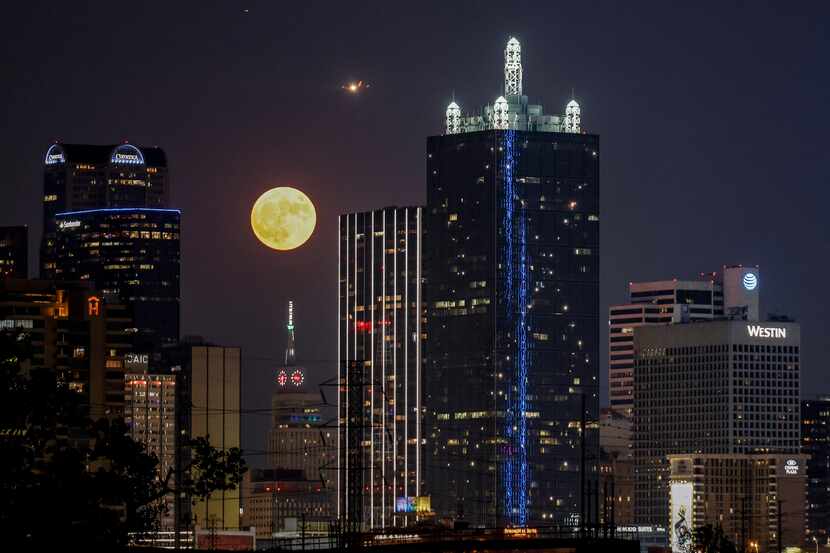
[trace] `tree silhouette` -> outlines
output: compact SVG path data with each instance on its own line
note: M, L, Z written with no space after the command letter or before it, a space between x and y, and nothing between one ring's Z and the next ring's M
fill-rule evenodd
M169 494L184 494L195 499L207 499L214 491L235 489L247 468L238 447L223 452L211 446L207 437L198 437L188 444L192 450L191 459L180 482L173 482L172 473L160 474L159 459L130 438L122 419L90 421L80 395L67 389L52 369L32 367L29 336L24 332L0 332L0 521L5 543L26 546L58 545L62 547L81 545L87 548L120 546L127 543L129 533L154 531L165 508L164 497Z

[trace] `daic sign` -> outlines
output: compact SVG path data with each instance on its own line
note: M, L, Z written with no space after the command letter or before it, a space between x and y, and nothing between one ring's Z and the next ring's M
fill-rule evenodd
M81 221L79 220L70 220L68 221L60 221L59 224L59 228L63 229L80 227L81 225Z
M765 338L786 338L787 333L786 328L766 327L758 325L747 325L747 332L750 337Z
M785 463L784 469L786 475L797 475L799 466L797 460L793 459L788 459Z
M125 367L129 369L147 369L149 362L149 354L141 354L129 353L124 356Z

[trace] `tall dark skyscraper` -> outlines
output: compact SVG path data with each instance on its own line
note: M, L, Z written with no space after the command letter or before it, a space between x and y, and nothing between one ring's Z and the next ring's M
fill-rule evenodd
M398 499L421 496L422 473L421 385L422 310L421 303L421 253L422 207L389 207L368 212L346 214L339 217L338 303L338 358L349 363L341 363L339 377L340 381L337 471L338 477L338 515L361 521L362 527L367 529L406 525L406 515L397 512Z
M139 147L126 143L117 145L52 144L44 157L43 237L41 247L41 273L46 279L92 279L108 300L118 298L134 310L137 329L136 344L138 348L151 348L163 343L173 343L179 338L180 211L167 209L169 188L166 153L158 147Z
M179 335L180 262L180 212L174 209L114 208L59 213L54 216L57 223L54 241L55 262L54 277L59 280L90 280L96 283L106 301L122 301L131 307L135 326L134 345L137 351L148 353L161 344L177 342Z
M574 100L567 104L565 115L546 115L522 93L520 45L512 38L505 52L505 93L478 115L464 117L455 101L447 109L446 135L428 137L425 271L428 338L424 366L426 458L426 484L437 515L460 517L475 525L519 525L578 522L581 512L582 479L593 479L591 467L598 462L599 264L599 136L581 131L579 106ZM583 458L583 419L588 427Z

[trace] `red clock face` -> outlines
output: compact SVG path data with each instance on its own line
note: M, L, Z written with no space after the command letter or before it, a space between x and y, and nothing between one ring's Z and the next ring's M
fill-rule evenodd
M288 380L288 376L285 370L280 370L277 376L276 380L279 386L283 387L287 384Z
M291 378L291 383L298 387L303 384L304 380L304 376L301 370L296 370L292 373Z

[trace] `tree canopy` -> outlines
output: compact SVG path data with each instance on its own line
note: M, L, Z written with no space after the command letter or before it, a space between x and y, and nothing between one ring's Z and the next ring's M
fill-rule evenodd
M196 437L187 444L191 448L190 461L178 483L170 473L162 475L158 458L132 439L122 419L90 421L80 395L66 388L52 369L32 366L29 336L24 332L0 332L0 495L0 524L6 542L20 545L81 544L87 547L125 545L131 532L154 531L165 508L164 497L169 494L185 494L193 500L207 498L215 491L233 489L239 485L247 468L240 449L220 450L211 446L208 437Z

